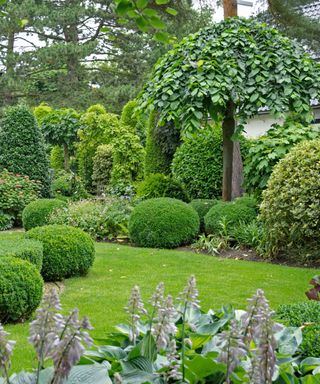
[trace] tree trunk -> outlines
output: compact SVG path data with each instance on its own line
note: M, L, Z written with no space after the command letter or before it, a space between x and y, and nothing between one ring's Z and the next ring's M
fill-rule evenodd
M64 169L67 173L70 169L69 160L69 150L67 144L63 144L64 156Z
M233 174L234 160L233 162L234 152L234 143L232 140L232 136L235 130L235 121L234 116L235 110L235 106L233 102L229 102L227 106L224 118L222 125L223 131L223 196L223 200L228 201L232 200Z
M240 143L232 141L232 137L235 131L236 125L235 119L234 117L236 108L233 102L230 101L227 106L223 123L223 191L222 196L224 201L230 201L239 196L243 193L242 187L243 179L243 168L240 147ZM224 18L237 16L237 0L223 0L224 14Z
M224 15L224 19L228 18L229 17L233 17L237 16L237 0L223 0Z

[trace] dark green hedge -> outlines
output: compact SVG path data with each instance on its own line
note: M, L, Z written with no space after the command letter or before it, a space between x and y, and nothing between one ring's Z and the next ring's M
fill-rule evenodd
M132 242L143 247L166 248L173 248L181 245L190 243L195 238L199 231L200 221L197 212L189 205L179 200L165 197L146 200L135 207L129 221L129 232Z
M195 199L191 201L190 204L197 212L199 216L200 220L201 230L204 230L204 218L205 216L214 204L216 204L217 200L209 199Z
M27 238L35 239L42 242L44 249L43 264L41 273L45 281L56 281L73 276L78 276L86 274L93 263L95 254L94 243L90 236L80 229L64 225L46 225L48 226L37 227L32 229L25 234Z
M255 204L255 200L249 197L242 197L244 198L239 198L231 202L218 201L208 212L205 217L205 230L207 234L218 234L222 232L226 232L230 235L236 226L240 224L246 224L251 222L255 220L257 216L257 210Z
M178 199L187 202L189 201L189 197L183 185L178 181L169 176L162 174L153 174L148 176L145 180L138 185L137 192L137 196L143 199L146 199L162 197L169 197Z
M43 247L42 243L36 240L26 239L20 239L16 240L0 240L0 257L15 257L26 260L35 265L39 271L41 271L43 259Z
M28 204L24 209L22 213L22 218L23 226L27 231L35 227L40 226L47 225L50 215L55 209L62 208L67 206L66 202L59 199L38 199Z
M6 109L0 125L0 169L5 168L12 172L28 176L30 179L40 181L42 185L41 193L43 197L48 197L51 193L49 170L49 161L46 154L44 141L36 120L30 109L24 105L18 105Z
M0 257L0 323L14 322L23 321L28 318L37 307L41 301L43 290L43 281L41 276L36 267L27 261L12 257Z

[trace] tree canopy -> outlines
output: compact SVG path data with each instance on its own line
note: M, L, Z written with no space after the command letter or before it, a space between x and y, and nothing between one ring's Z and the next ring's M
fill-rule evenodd
M237 129L241 130L248 119L258 113L260 107L267 107L277 116L289 111L295 111L310 120L310 100L319 94L320 67L300 46L273 28L251 19L230 18L186 37L163 57L155 67L153 74L140 96L141 109L154 109L158 111L162 120L173 120L181 125L185 132L190 132L199 129L209 114L214 118L225 114L230 102L235 106L234 116L237 120Z

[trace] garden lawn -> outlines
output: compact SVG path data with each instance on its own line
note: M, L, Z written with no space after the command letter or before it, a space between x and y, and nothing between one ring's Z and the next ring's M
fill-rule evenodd
M280 304L306 301L304 293L310 279L316 272L315 270L280 266L264 263L240 261L215 257L187 252L166 250L144 249L105 243L97 243L96 247L97 251L95 263L87 276L80 278L72 278L65 281L65 287L61 297L62 303L65 309L79 308L81 315L88 315L95 329L91 334L96 337L102 337L109 331L113 331L113 326L126 320L126 315L123 309L127 302L132 286L136 284L140 286L143 298L147 301L157 284L162 280L165 284L167 293L178 294L183 288L187 279L193 273L197 279L202 309L217 308L224 304L230 303L239 308L244 308L246 304L246 298L252 295L257 288L262 288L274 309ZM11 338L17 341L14 354L13 367L15 371L32 367L33 352L27 341L29 325L25 324L6 325L5 329L11 333ZM0 239L6 237L19 237L22 233L0 234Z

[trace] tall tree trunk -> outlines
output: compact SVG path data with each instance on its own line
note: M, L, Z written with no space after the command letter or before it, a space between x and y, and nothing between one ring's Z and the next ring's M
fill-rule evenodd
M64 143L63 145L64 157L64 169L67 173L70 169L69 160L69 150L67 144Z
M234 103L230 101L227 105L223 122L223 191L222 196L224 201L230 201L237 197L241 196L242 192L243 174L243 168L240 147L240 143L232 141L232 137L235 131L236 125L234 116L235 114L235 107ZM237 16L237 0L223 0L224 12L224 18Z

